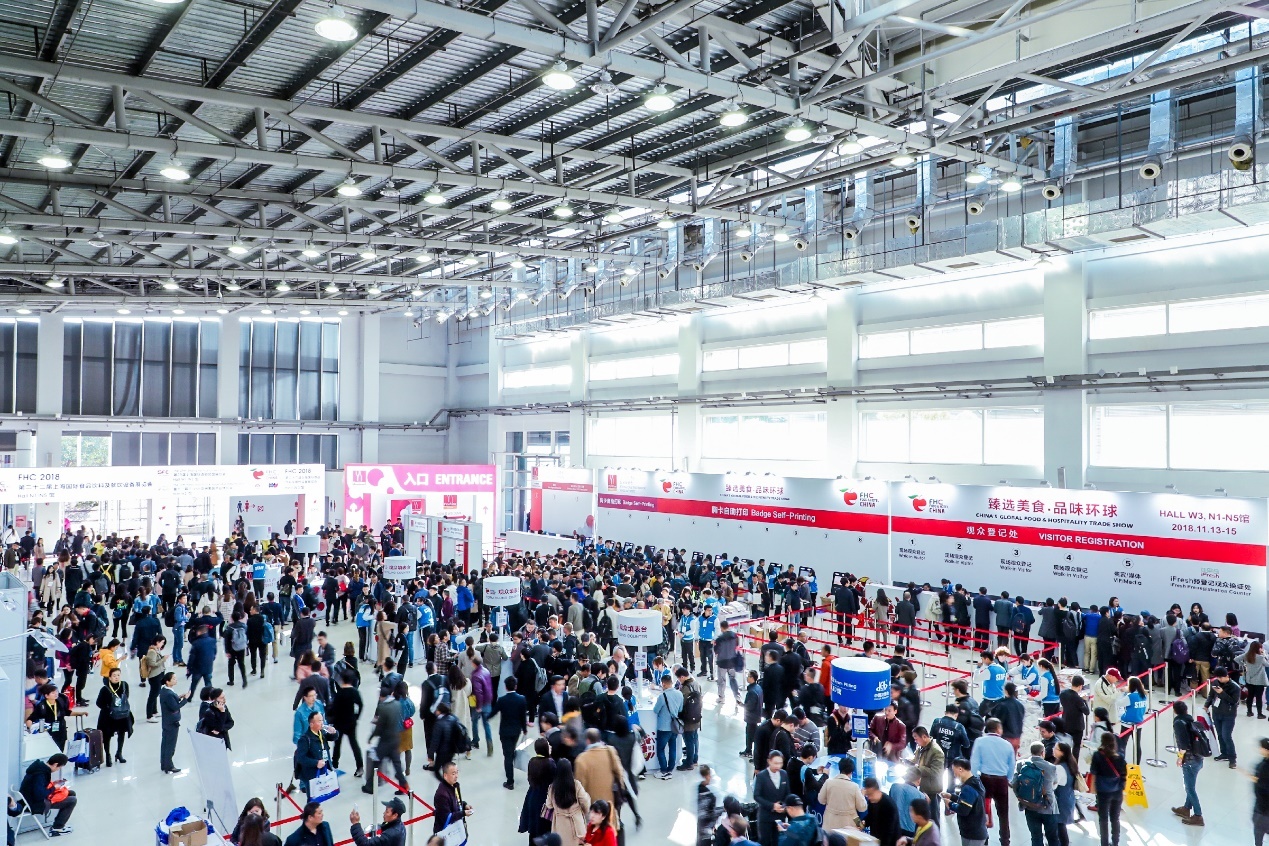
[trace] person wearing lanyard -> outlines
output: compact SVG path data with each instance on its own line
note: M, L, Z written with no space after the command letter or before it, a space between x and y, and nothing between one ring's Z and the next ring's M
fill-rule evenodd
M67 733L66 716L69 710L68 699L59 694L58 687L52 683L46 683L37 690L41 698L35 705L25 724L29 729L34 723L41 722L48 724L48 732L60 751L65 751Z
M295 759L301 787L308 796L310 782L329 766L330 754L328 743L323 733L324 719L321 711L313 711L308 718L308 730L302 734L296 746Z

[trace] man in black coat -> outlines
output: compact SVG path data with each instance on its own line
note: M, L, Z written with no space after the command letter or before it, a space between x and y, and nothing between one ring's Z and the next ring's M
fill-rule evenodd
M506 780L503 785L508 789L514 789L514 761L517 744L523 736L527 736L528 708L526 698L517 692L517 680L513 677L503 680L507 692L493 703L490 716L500 713L499 736L502 747Z
M368 836L362 828L360 816L357 810L352 811L349 818L351 823L350 836L356 846L404 846L407 835L403 819L406 812L405 806L401 799L394 797L384 803L382 822L377 833Z
M761 683L764 715L769 717L777 706L783 704L786 697L784 679L784 669L777 659L778 657L774 652L764 651L764 658L765 662Z
M994 604L988 596L986 587L980 587L973 599L974 621L975 632L974 636L975 650L980 652L987 649L992 616L994 609Z
M68 762L67 756L59 752L51 756L45 761L35 760L27 768L19 789L31 812L36 815L43 815L51 808L57 811L51 831L56 835L68 834L73 830L67 823L77 803L77 798L73 791L69 792L67 797L56 803L49 802L49 797L53 789L53 781L60 771Z
M791 779L784 769L785 760L781 753L773 750L767 756L767 767L755 774L752 789L754 800L758 806L758 835L761 846L778 846L779 834L777 822L785 818L784 798L791 793Z
M899 838L900 830L898 810L896 805L889 795L882 791L876 778L869 777L863 780L863 792L868 804L866 823L868 832L879 841L880 846L895 846Z
M853 642L853 616L859 614L859 599L850 582L854 580L843 577L833 590L834 609L839 616L838 621L839 643L848 645Z

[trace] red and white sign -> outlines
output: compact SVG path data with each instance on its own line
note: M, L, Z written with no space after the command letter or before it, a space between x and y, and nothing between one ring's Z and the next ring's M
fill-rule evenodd
M716 556L723 553L787 564L815 567L821 591L828 591L832 571L853 569L862 574L884 566L888 550L888 487L886 482L782 477L757 474L706 474L666 473L608 469L601 472L598 496L599 534L607 538L699 551Z
M891 557L892 583L953 581L964 583L972 590L983 584L991 590L1007 589L1030 600L1062 596L1081 602L1103 604L1116 595L1130 611L1148 610L1160 617L1174 601L1187 610L1192 602L1201 602L1208 611L1236 613L1244 630L1266 630L1266 545L1269 540L1269 517L1265 500L1122 492L908 483L892 484Z
M663 639L663 616L659 610L651 609L634 609L618 612L615 636L619 643L628 646L653 646L661 643Z
M593 536L595 523L593 474L589 469L540 466L532 470L530 530L569 536L578 533L586 537Z
M497 488L497 473L494 465L434 465L348 464L344 470L345 483L344 526L366 525L375 530L393 517L408 503L416 513L481 523L487 536L493 538L494 498Z

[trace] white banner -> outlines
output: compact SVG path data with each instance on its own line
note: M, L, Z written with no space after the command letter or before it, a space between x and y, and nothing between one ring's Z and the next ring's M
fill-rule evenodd
M417 568L415 560L407 555L402 556L389 556L383 560L383 578L394 580L407 580L416 576Z
M533 530L568 536L579 534L585 537L593 537L595 522L594 506L595 492L592 470L584 468L567 468L542 466L534 469L533 474L532 506L535 512L531 517L531 526Z
M1266 544L1269 539L1269 520L1265 500L1122 492L909 483L892 483L891 562L893 583L953 581L975 591L980 585L995 593L1004 588L1031 601L1062 596L1084 603L1104 604L1115 595L1132 614L1146 609L1160 618L1174 601L1187 610L1197 600L1218 622L1226 611L1235 612L1244 630L1267 630Z
M173 466L113 467L0 468L0 503L9 504L29 502L74 502L93 499L158 499L171 501L177 496L243 495L258 492L273 494L321 494L324 489L324 468L320 465L205 465Z

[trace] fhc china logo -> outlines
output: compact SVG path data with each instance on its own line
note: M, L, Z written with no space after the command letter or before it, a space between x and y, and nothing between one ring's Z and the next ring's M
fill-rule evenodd
M844 504L852 507L857 506L863 508L876 508L878 505L877 497L872 492L861 492L848 489L839 489L839 493L841 493Z
M453 510L458 508L458 494L445 494L443 497L443 508L449 510Z
M927 498L919 493L908 495L912 508L917 512L940 513L945 513L946 509L946 505L943 500L936 498Z
M672 493L680 495L685 494L685 486L680 482L676 480L667 478L660 480L659 485L661 489L664 493Z

